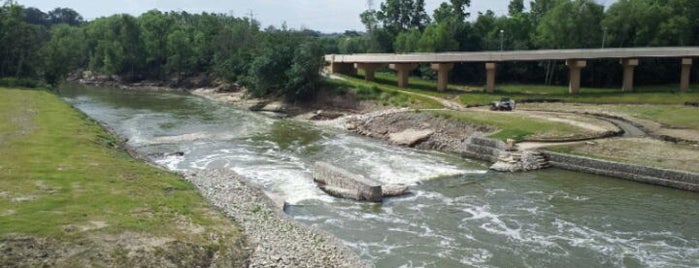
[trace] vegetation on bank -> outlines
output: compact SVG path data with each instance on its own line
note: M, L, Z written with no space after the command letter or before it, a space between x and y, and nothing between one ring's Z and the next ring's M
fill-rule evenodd
M567 86L542 85L504 84L498 86L494 93L486 93L483 86L456 84L450 85L448 90L444 92L437 91L435 82L419 77L414 76L410 78L408 87L404 88L397 87L397 76L390 72L376 72L376 82L365 82L361 73L356 77L339 75L356 86L362 86L377 87L384 90L399 91L455 100L466 106L486 106L502 97L509 97L521 102L533 101L537 102L541 101L575 103L602 104L647 104L670 105L683 105L688 102L693 103L699 102L699 86L693 85L688 92L678 92L676 85L640 86L632 92L623 92L618 88L582 88L579 94L569 94Z
M596 134L583 128L564 123L550 121L545 119L521 115L506 113L492 113L473 111L443 111L431 111L429 112L441 117L451 118L462 121L474 124L491 126L495 127L497 131L489 135L489 137L502 140L511 139L518 141L535 140L544 140L579 139L588 138Z
M659 123L664 127L672 129L683 129L699 131L699 108L693 106L681 105L666 105L652 104L630 105L598 105L594 104L578 105L571 106L566 104L527 104L525 109L557 111L585 112L627 115L635 118L648 120Z
M190 14L186 12L162 12L153 10L136 17L124 14L109 16L86 21L73 9L59 8L47 13L31 7L25 8L10 0L0 7L0 77L43 79L48 84L58 84L70 73L76 70L91 70L98 79L114 79L120 82L133 82L145 80L162 81L176 85L190 77L205 77L203 83L239 83L245 86L253 96L284 96L293 101L311 98L319 89L323 50L316 40L318 32L270 27L262 29L257 21L215 13Z
M310 100L321 87L318 72L322 65L322 54L375 52L396 53L420 52L516 50L616 47L681 46L699 46L699 2L683 0L652 0L618 1L606 8L591 0L532 0L527 10L525 0L511 0L507 15L498 16L490 10L471 15L467 12L471 0L446 0L434 11L425 10L425 0L386 0L362 13L359 18L366 27L366 32L348 31L342 34L324 34L310 30L294 30L283 26L262 28L257 21L225 14L149 11L136 17L122 14L87 21L71 8L57 8L46 13L35 8L22 6L11 0L6 0L0 9L0 77L42 79L49 84L58 84L70 73L76 70L91 70L101 78L129 82L145 80L162 81L173 85L186 84L187 78L204 77L204 83L238 83L247 87L254 96L284 96L291 101ZM562 86L567 80L567 68L561 61L503 63L498 66L497 80ZM646 59L636 69L636 80L639 85L674 83L679 80L678 59ZM618 87L622 80L622 70L616 61L593 60L583 72L583 84L598 87ZM482 81L485 76L482 66L470 64L457 64L450 78L455 82ZM415 74L430 80L435 80L435 72L424 64ZM486 97L474 93L464 99L464 104L481 103ZM621 101L629 101L626 96L615 96ZM692 76L696 80L699 75L695 69ZM506 87L501 87L504 93L509 93ZM427 85L415 83L423 89Z
M118 144L117 139L49 92L42 90L23 90L0 88L0 241L10 248L12 239L30 237L49 244L41 246L52 248L51 243L69 251L76 250L83 253L66 256L62 264L80 266L104 266L151 265L163 264L165 260L179 265L192 266L215 261L225 265L240 266L246 259L241 231L237 225L209 205L198 193L194 187L174 174L152 167L132 158L124 151L114 149ZM25 252L33 249L18 246L0 255L0 267L32 263L31 254ZM55 251L46 256L35 256L43 264L55 261ZM151 258L137 259L142 253L128 252L139 248L153 254ZM163 241L151 244L146 241Z

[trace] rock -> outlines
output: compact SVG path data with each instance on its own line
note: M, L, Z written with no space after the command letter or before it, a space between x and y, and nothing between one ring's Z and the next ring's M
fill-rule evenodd
M272 102L263 106L260 110L263 111L279 113L284 113L286 110L286 105L281 102Z
M410 193L408 186L404 185L395 184L393 185L383 185L382 188L382 193L383 197L394 197L406 195Z
M507 152L502 154L498 157L498 161L489 168L492 170L503 172L520 172L536 170L545 168L549 167L548 161L543 154L535 151L526 151L519 153L511 153Z
M413 146L418 143L427 139L436 131L429 129L423 130L407 129L401 132L389 134L389 141L395 144L409 146Z
M309 119L314 121L323 120L331 120L344 116L344 114L339 112L331 112L320 110L319 110Z
M516 172L516 165L503 161L498 161L490 167L490 169L495 171L502 172Z

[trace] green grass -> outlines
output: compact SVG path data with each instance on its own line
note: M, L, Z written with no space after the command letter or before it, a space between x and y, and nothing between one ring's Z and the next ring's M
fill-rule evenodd
M429 111L438 116L460 120L474 124L491 126L499 130L489 136L489 137L503 140L512 139L519 141L530 140L537 140L558 139L562 138L571 139L583 138L589 132L581 128L569 124L554 122L542 119L507 113L489 113L470 111L463 112L449 111Z
M241 237L239 228L220 213L212 209L198 193L194 187L177 176L133 159L126 152L113 149L116 139L51 93L43 90L21 90L0 88L0 237L13 236L33 236L53 238L62 241L83 241L89 237L127 232L145 233L157 237L165 237L202 245L215 246L221 244L235 251L235 244ZM182 222L204 227L206 232L198 233L182 229ZM96 230L80 231L80 226L91 226L91 222L103 222L108 226ZM218 236L221 240L210 240Z
M449 99L458 98L463 105L470 106L477 106L488 105L493 101L497 101L503 96L511 97L518 101L532 99L538 99L557 100L574 103L617 104L683 104L687 102L699 102L699 85L692 85L689 92L679 93L677 85L639 86L632 92L621 92L619 88L595 88L583 87L578 95L569 95L567 86L528 85L516 84L498 84L494 94L484 92L484 86L449 85L449 89L445 92L436 91L436 82L415 77L411 77L407 88L398 88L396 74L389 72L377 72L375 76L377 81L373 83L365 82L361 73L358 77L347 77L352 84L362 83L392 90L400 90Z
M693 107L673 105L674 106L664 105L665 106L657 105L636 105L632 106L622 106L614 107L615 110L625 113L638 118L646 119L660 123L671 128L685 128L699 131L699 108Z
M326 81L334 87L347 88L354 88L356 94L359 99L376 101L384 105L390 105L400 107L409 107L421 109L425 109L442 108L443 106L436 100L426 97L418 95L403 93L399 87L373 82L367 82L359 78L347 76L341 76L344 80L330 80Z

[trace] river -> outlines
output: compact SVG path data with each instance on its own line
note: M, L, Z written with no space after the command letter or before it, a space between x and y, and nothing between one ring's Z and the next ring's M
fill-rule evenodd
M287 214L298 221L333 234L363 258L381 267L699 267L699 194L603 177L552 169L522 174L508 174L489 172L486 164L446 154L396 147L374 140L333 129L317 127L312 124L271 118L186 94L131 91L66 86L59 91L64 99L93 118L108 125L127 138L129 144L145 154L183 152L184 156L173 155L155 160L173 171L209 168L232 169L263 189L282 197L290 203ZM403 183L411 185L412 196L388 199L382 204L360 203L332 198L317 189L312 181L311 168L315 161L325 161L385 183Z

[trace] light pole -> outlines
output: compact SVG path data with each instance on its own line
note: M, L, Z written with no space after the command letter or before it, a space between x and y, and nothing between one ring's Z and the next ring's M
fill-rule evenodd
M503 51L504 49L504 31L502 28L500 31L500 50Z
M609 30L605 27L602 29L604 30L603 35L602 44L602 48L605 48L606 42L607 30Z

